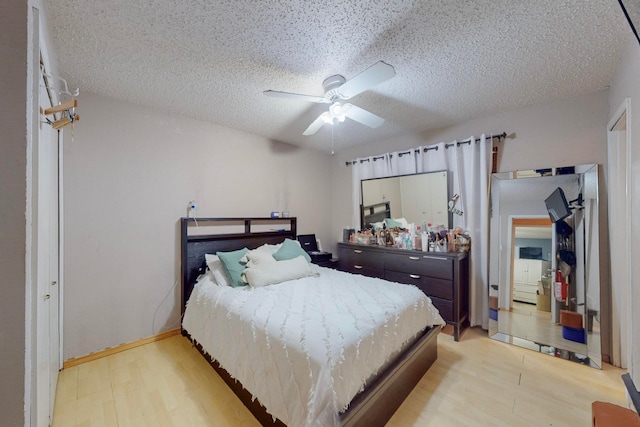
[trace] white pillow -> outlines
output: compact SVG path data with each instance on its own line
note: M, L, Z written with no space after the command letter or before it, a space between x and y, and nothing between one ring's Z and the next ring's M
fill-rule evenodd
M243 257L240 261L244 263L249 263L252 259L258 262L263 261L268 261L268 255L273 259L272 255L283 245L280 244L276 245L264 244L263 245L255 249L248 251Z
M222 262L217 255L211 254L205 254L205 260L208 268L213 278L214 282L221 286L231 286L224 269Z
M289 260L276 261L275 263L268 262L251 266L246 269L243 273L243 277L248 284L253 287L260 287L309 276L317 275L303 256L299 256Z
M402 224L402 228L406 228L405 229L409 228L409 224L407 220L403 217L399 218L395 218L394 220Z

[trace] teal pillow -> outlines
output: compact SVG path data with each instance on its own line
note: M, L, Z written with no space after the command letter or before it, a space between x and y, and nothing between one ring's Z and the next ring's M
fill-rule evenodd
M384 221L387 229L393 228L396 227L404 228L402 223L393 219L389 218L385 218Z
M301 247L297 242L290 239L285 239L280 249L273 254L274 258L279 261L284 260L289 260L297 257L301 255L305 258L307 262L311 262L311 258Z
M235 287L246 286L247 284L241 280L241 275L244 270L246 265L240 261L248 251L246 247L239 250L228 252L217 252L216 254L224 265L224 268L230 280L230 286Z

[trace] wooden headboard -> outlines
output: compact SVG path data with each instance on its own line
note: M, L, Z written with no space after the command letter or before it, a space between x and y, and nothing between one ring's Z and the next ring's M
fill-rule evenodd
M254 249L266 243L273 244L281 243L287 238L295 240L297 233L297 219L292 218L181 218L181 270L182 292L182 314L184 310L198 275L202 273L205 265L205 254L214 254L219 251L231 251L244 248ZM212 233L206 234L198 234L201 229Z
M367 228L368 224L384 221L385 218L391 218L390 202L383 202L367 206L361 206L361 224L362 228Z

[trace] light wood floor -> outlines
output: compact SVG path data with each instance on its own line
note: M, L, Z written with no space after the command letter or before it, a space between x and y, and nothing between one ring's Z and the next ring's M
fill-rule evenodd
M625 372L605 364L602 371L489 339L484 330L473 328L464 333L460 342L454 342L451 336L441 333L438 338L438 359L387 425L393 427L420 426L591 426L590 406L593 401L602 400L626 406L624 386L620 377ZM202 357L183 336L176 336L63 370L60 374L54 412L53 427L198 426L259 426L255 420Z
M551 313L537 310L535 305L528 304L524 303L514 302L512 311L500 310L498 317L498 330L503 333L535 342L585 355L589 354L588 353L587 345L563 338L561 325L551 322ZM594 329L587 335L587 340L593 344L593 348L600 348L599 324L594 321Z

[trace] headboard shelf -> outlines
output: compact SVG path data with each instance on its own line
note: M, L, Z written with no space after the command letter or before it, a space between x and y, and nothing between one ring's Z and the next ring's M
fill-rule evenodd
M181 219L183 224L194 225L198 226L201 225L205 225L209 226L213 223L226 223L235 224L244 223L245 232L251 232L251 226L261 223L281 223L285 224L288 223L292 226L295 226L296 222L296 217L286 218L258 217L246 218L236 218L232 217L226 218L191 218L183 217Z
M227 240L240 239L245 238L247 234L258 235L263 237L276 236L282 236L284 232L289 233L289 230L285 230L281 231L271 231L257 232L237 234L233 233L229 234L210 234L196 235L188 236L188 242L202 241L206 241L214 239L222 240L223 239Z
M205 254L214 254L219 251L231 251L244 248L253 249L258 247L265 243L274 244L280 243L287 238L295 240L297 233L297 221L296 217L286 218L256 217L252 218L187 218L183 217L180 221L181 225L181 269L182 291L182 308L183 312L196 280L204 265ZM199 227L207 231L202 234L197 234ZM240 231L229 231L230 226ZM221 233L215 233L217 228Z

